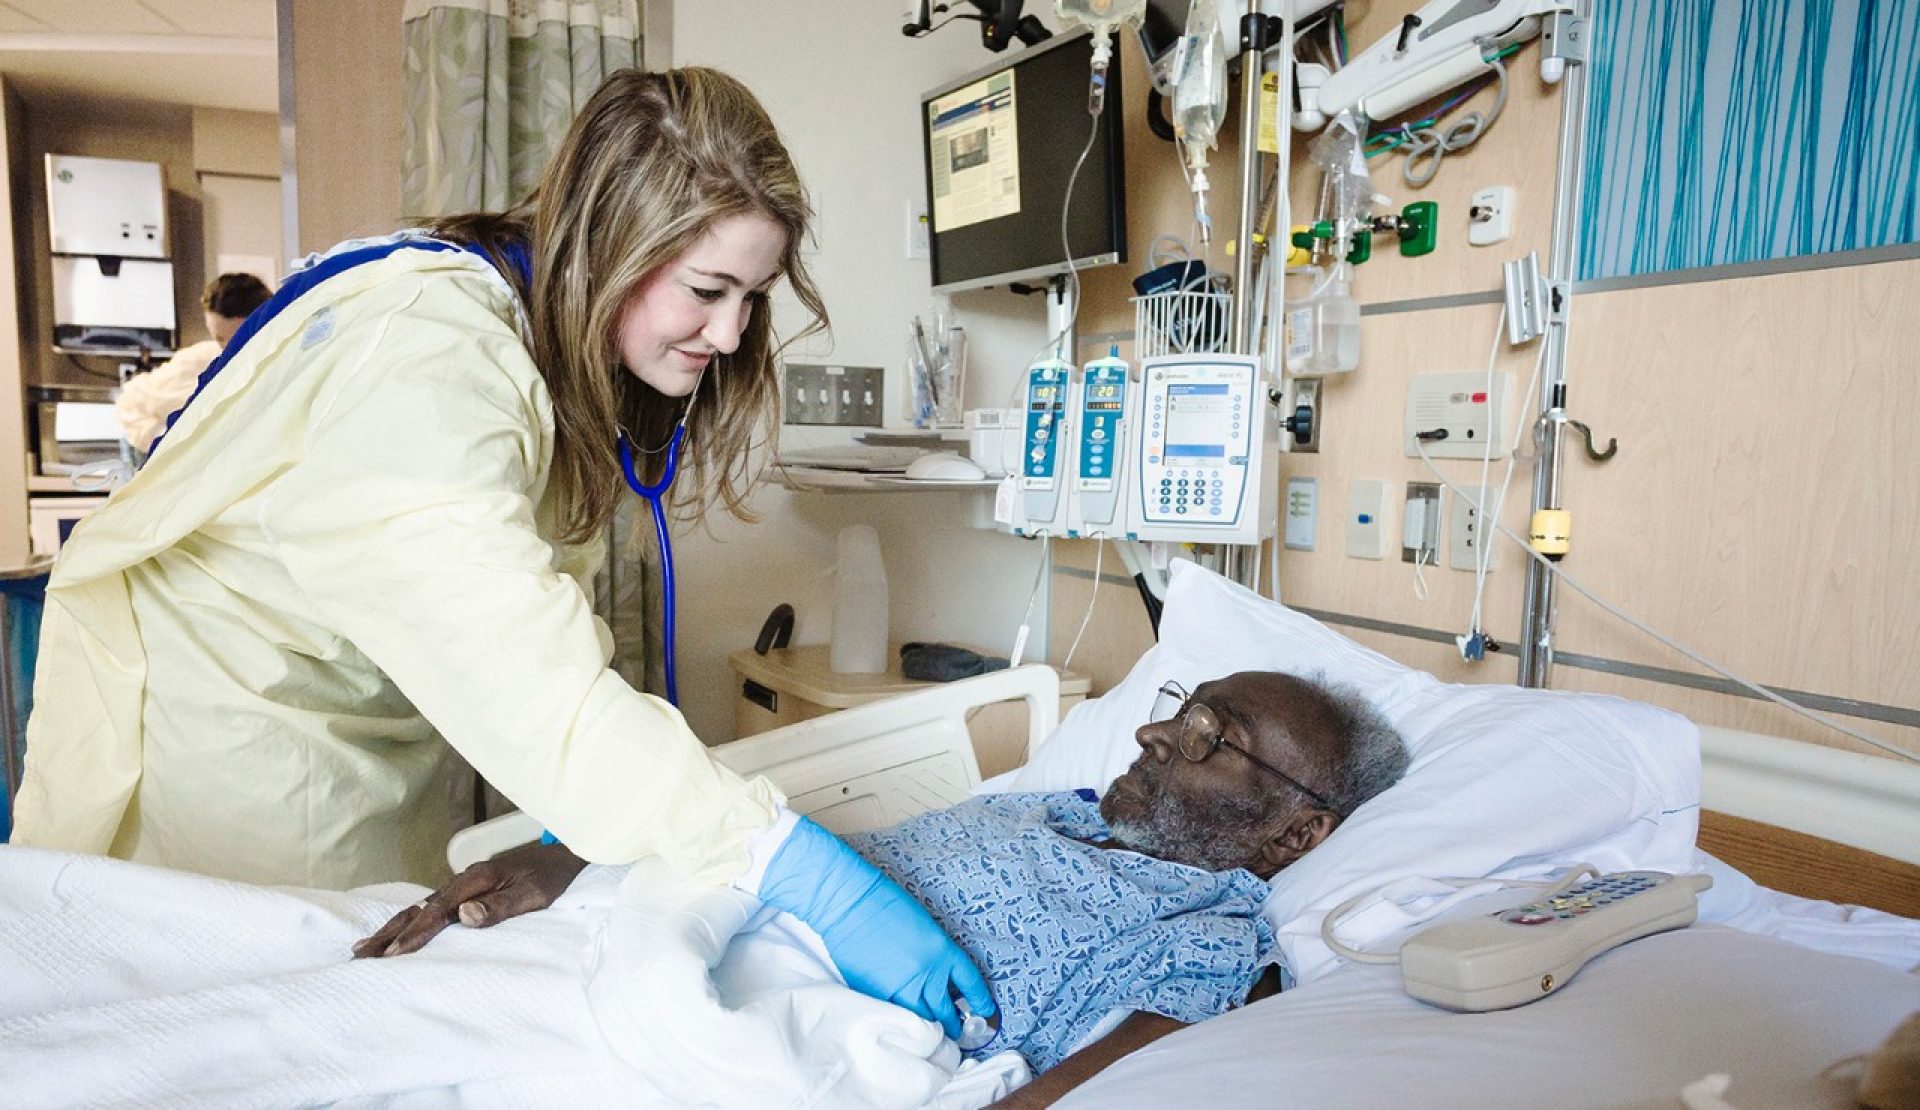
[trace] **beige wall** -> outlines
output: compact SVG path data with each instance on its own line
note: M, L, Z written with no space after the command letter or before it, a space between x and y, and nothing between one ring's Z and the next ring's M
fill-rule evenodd
M292 4L298 248L302 252L322 250L347 238L391 232L398 226L402 103L401 32L402 0L332 0Z
M1574 550L1562 566L1607 599L1753 681L1822 694L1920 709L1920 656L1910 646L1920 615L1920 563L1906 547L1920 529L1913 489L1920 467L1907 431L1920 416L1920 397L1898 312L1920 301L1920 262L1910 261L1575 296L1568 373L1571 416L1622 442L1612 463L1592 464L1570 443L1565 503L1574 511ZM1284 600L1295 605L1451 634L1464 630L1472 599L1472 574L1441 566L1424 570L1427 599L1416 597L1413 569L1397 557L1404 483L1433 477L1399 446L1407 384L1416 372L1484 369L1499 308L1482 304L1366 315L1360 370L1326 384L1320 453L1285 455L1282 474L1315 477L1319 496L1317 550L1280 552ZM1401 181L1399 161L1373 160L1374 186L1399 205L1426 198L1440 202L1440 246L1430 257L1403 260L1385 240L1356 277L1363 306L1499 289L1499 263L1536 248L1547 263L1559 95L1538 81L1536 44L1511 60L1512 102L1478 146L1447 158L1435 182L1419 190ZM1711 722L1858 749L1858 743L1759 701L1557 666L1554 685L1633 696ZM1139 602L1110 551L1093 625L1074 665L1106 689L1152 641ZM1557 644L1564 651L1681 670L1702 669L1562 589ZM1356 640L1453 681L1514 681L1510 654L1469 665L1448 644L1345 627ZM1377 562L1344 555L1348 484L1366 478L1389 483L1388 560ZM1484 627L1508 645L1520 630L1524 555L1506 544L1487 586ZM1514 237L1492 248L1466 245L1466 197L1495 183L1517 188ZM1054 628L1074 628L1086 608L1093 549L1064 544L1051 607ZM1384 35L1415 2L1386 0L1348 12L1355 49ZM1521 458L1500 521L1523 533L1531 497L1531 458ZM1295 223L1308 219L1321 179L1295 143ZM1519 398L1535 352L1502 346L1497 360ZM1919 750L1920 731L1850 718L1849 725ZM1133 239L1143 246L1156 230L1135 187ZM1478 484L1478 462L1438 463L1456 485ZM1128 132L1129 156L1155 142L1138 127ZM1110 282L1098 318L1121 321ZM1156 179L1162 195L1179 180L1164 171ZM1069 640L1053 637L1055 661Z
M281 175L278 119L273 113L194 107L191 118L194 166L202 173L276 179Z

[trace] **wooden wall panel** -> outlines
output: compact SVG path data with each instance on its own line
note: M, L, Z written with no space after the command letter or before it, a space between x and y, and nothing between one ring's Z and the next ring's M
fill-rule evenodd
M1602 466L1575 460L1566 475L1566 499L1576 514L1570 573L1636 615L1756 682L1920 709L1920 660L1912 631L1920 624L1920 563L1911 546L1920 529L1912 429L1920 419L1920 389L1903 320L1920 298L1920 261L1903 262L1577 296L1569 370L1571 412L1621 440L1620 456ZM1559 649L1697 672L1694 664L1571 596L1560 608ZM1850 741L1757 702L1671 688L1646 697L1716 723L1852 746ZM1599 683L1559 669L1556 682ZM1914 731L1874 726L1881 737L1904 731L1912 747Z
M1474 574L1448 566L1449 531L1443 526L1438 566L1420 569L1427 596L1420 599L1413 565L1400 560L1405 484L1437 481L1422 459L1406 457L1402 442L1405 396L1415 374L1438 371L1484 371L1498 312L1494 305L1362 317L1362 368L1329 380L1323 389L1319 452L1284 454L1281 479L1315 477L1319 504L1315 551L1281 550L1282 600L1308 607L1434 629L1465 632L1472 605ZM1388 509L1384 523L1387 558L1378 562L1345 554L1345 522L1350 484L1362 480L1383 480L1389 485ZM1483 606L1483 627L1499 641L1511 644L1519 632L1523 556L1510 546L1495 548ZM1530 457L1517 460L1500 519L1508 528L1524 534L1532 481ZM1510 376L1509 393L1517 399L1533 369L1535 349L1511 350L1502 340L1496 368ZM1458 486L1480 485L1479 461L1435 460L1433 467ZM1487 484L1498 487L1507 465L1503 460L1494 461ZM1450 525L1453 494L1442 491L1443 515Z

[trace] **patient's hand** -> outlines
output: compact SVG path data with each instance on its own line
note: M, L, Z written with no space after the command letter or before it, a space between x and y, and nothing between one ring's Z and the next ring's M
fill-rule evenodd
M480 928L551 905L564 892L586 864L562 845L534 843L508 850L488 860L469 867L423 901L398 913L374 934L356 944L352 950L355 958L403 955L419 950L457 918L465 926Z

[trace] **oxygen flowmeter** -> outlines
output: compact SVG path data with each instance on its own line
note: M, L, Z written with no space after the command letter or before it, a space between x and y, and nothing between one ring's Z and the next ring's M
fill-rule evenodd
M1260 359L1244 355L1170 355L1145 361L1141 367L1141 402L1135 438L1138 464L1127 490L1128 531L1139 540L1255 545L1274 533L1278 502L1277 415L1268 398Z
M1068 415L1072 365L1058 358L1048 358L1035 363L1026 373L1023 433L1019 488L1013 524L1016 535L1066 535L1066 476L1071 454Z
M1134 454L1128 439L1138 401L1127 362L1114 355L1087 363L1075 395L1078 403L1073 422L1077 447L1071 473L1067 535L1075 537L1123 538L1128 534L1124 509L1126 480Z

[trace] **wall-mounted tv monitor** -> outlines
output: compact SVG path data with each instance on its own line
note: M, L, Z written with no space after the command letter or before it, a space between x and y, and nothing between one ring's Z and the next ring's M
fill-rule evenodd
M1094 140L1074 182L1067 238L1075 268L1126 261L1126 235L1121 110L1124 95L1119 64L1110 66L1104 106L1097 128L1088 111L1091 34L1056 37L922 95L921 124L926 171L932 286L944 293L1019 282L1038 283L1068 270L1060 222L1070 176L1092 129Z

